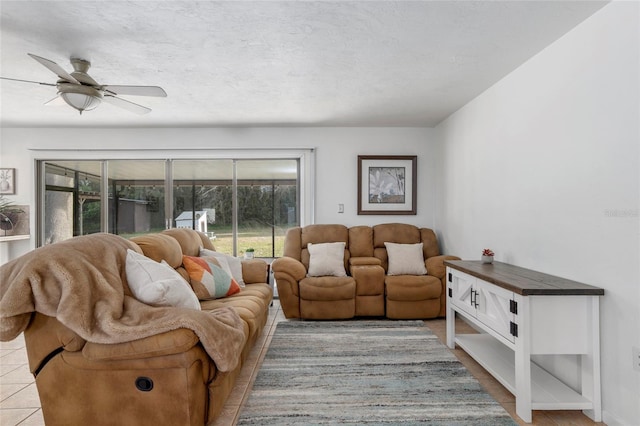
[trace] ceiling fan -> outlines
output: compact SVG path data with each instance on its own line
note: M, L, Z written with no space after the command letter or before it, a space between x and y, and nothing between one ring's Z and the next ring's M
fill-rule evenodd
M147 114L151 109L118 97L116 95L167 97L166 92L159 86L100 85L86 73L92 64L88 60L76 58L70 58L74 71L68 74L61 66L50 60L30 53L28 55L58 76L59 80L55 83L47 83L3 77L1 79L45 85L57 87L58 96L44 104L48 105L58 103L60 99L80 112L93 110L103 101L139 114Z

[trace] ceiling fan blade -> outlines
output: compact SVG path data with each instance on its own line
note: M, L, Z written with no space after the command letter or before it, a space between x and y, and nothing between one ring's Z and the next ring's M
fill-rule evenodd
M103 98L104 101L116 106L123 108L135 113L139 114L143 114L150 113L151 109L143 106L111 95L105 94Z
M107 85L102 87L104 90L115 95L123 95L144 96L163 97L167 97L166 92L161 87L155 86L141 86L119 85Z
M54 73L60 78L75 84L80 84L77 79L76 79L64 70L64 69L54 62L45 58L40 57L34 54L28 53L29 56L40 63Z
M63 98L59 95L44 103L45 106L60 106L67 105Z
M34 81L28 80L19 79L4 77L0 77L0 79L8 80L13 81L30 83L39 84L39 85L56 86L56 84L52 83L47 83Z

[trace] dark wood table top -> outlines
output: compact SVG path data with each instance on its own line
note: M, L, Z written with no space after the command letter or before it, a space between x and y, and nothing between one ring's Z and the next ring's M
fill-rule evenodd
M454 260L446 260L445 265L524 296L533 295L604 295L604 289L578 282L500 262L495 261L491 264L484 264L480 261Z

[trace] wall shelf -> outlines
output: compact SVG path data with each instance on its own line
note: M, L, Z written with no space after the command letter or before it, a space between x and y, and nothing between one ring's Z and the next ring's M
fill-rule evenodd
M4 236L0 236L0 242L5 242L21 240L26 240L31 238L31 235L27 235Z

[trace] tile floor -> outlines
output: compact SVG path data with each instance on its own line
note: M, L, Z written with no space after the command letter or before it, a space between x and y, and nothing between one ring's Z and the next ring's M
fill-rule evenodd
M23 338L22 336L10 342L0 342L0 426L40 426L44 425L34 379L28 370L26 351ZM243 402L248 395L252 384L276 327L277 322L285 320L277 300L275 300L266 326L260 339L254 347L226 404L222 414L217 420L214 426L227 426L234 425ZM526 425L515 415L515 398L497 381L462 350L457 349L452 352L480 382L483 386L512 416L520 425ZM604 424L593 422L579 411L533 411L533 425L585 425ZM427 320L426 325L444 342L446 334L445 319ZM461 331L472 330L461 322L455 326Z

